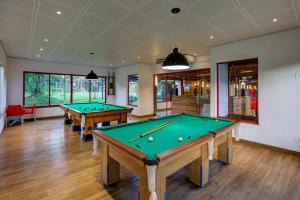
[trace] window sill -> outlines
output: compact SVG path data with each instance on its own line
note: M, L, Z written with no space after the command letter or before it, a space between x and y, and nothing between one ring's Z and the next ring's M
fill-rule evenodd
M243 119L232 117L224 117L218 116L218 118L220 118L232 120L238 120L239 122L251 124L255 125L259 125L258 121L249 120Z

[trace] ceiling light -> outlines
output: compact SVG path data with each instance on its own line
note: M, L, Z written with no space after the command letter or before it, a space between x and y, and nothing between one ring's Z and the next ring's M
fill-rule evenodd
M141 59L141 57L139 56L137 56L137 59Z
M92 69L91 71L86 77L87 80L98 80L98 77L93 71Z
M44 49L42 48L38 49L41 51L44 51Z
M177 47L176 46L173 50L173 52L168 55L164 61L162 67L162 69L169 70L178 70L189 69L190 67L188 62L185 56L179 52ZM174 35L176 36L176 13L177 15L180 11L180 9L178 8L174 8L170 11L174 14L175 18L175 33ZM176 43L176 37L175 38L175 45Z
M63 13L61 11L57 11L56 13L57 15L61 15Z
M48 42L48 39L46 38L44 38L44 42Z
M120 62L125 63L125 61L123 60Z
M110 64L111 68L113 65L114 64Z
M41 56L38 54L35 56L39 58Z
M199 54L195 53L194 52L194 56L197 56Z
M279 19L275 18L274 17L273 22L277 22L278 20Z
M210 36L210 39L214 39L214 36Z

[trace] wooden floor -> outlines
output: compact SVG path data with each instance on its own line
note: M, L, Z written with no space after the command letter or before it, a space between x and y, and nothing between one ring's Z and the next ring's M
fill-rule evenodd
M33 122L25 122L23 128L19 126L6 129L0 137L0 200L36 200L51 199L55 200L64 199L72 200L93 199L137 199L137 178L125 169L121 170L122 181L109 188L109 193L102 185L100 179L99 158L91 158L92 142L84 142L80 140L78 133L72 132L69 127L63 125L63 119L56 119L52 120L44 120ZM234 157L232 165L223 165L217 162L212 162L210 166L211 170L210 181L206 187L201 189L187 181L185 168L181 170L168 178L167 183L167 199L178 200L184 199L207 200L211 199L226 200L278 200L300 200L300 157L277 152L243 143L235 143L234 148Z

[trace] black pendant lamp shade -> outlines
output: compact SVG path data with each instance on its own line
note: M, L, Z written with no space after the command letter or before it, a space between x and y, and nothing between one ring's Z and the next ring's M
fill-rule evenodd
M91 71L86 77L87 80L98 80L98 77L93 71L92 69Z
M162 69L169 70L178 70L189 69L190 67L188 62L184 55L178 52L178 48L176 46L173 50L173 52L168 55L165 59L162 66ZM178 14L180 11L180 9L178 8L174 8L170 11L175 15ZM176 16L175 18L175 45L176 43Z
M173 50L173 52L168 55L164 61L163 64L162 68L168 70L175 70L190 69L189 64L187 60L184 55L178 52L178 48L175 47Z

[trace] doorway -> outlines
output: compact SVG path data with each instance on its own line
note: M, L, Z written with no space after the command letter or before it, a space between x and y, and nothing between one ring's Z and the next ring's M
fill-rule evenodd
M174 110L172 104L174 98L179 99L186 97L191 99L195 99L199 103L204 104L198 114L205 115L209 115L210 99L210 71L209 67L204 69L200 69L169 73L157 74L154 75L154 108L156 116L166 116L172 114Z

